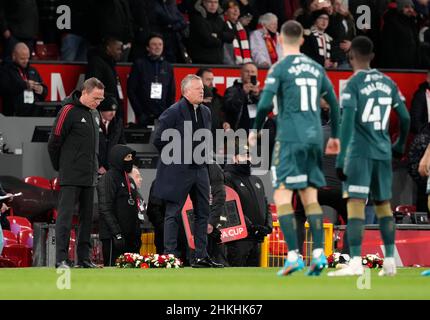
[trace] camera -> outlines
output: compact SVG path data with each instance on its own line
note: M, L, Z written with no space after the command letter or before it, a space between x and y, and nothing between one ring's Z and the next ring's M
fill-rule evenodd
M257 76L253 75L251 77L251 84L255 86L256 84L257 86Z

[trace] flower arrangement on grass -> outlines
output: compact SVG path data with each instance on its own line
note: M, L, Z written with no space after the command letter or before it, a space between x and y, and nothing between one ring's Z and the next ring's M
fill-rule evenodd
M116 260L116 266L119 268L139 268L143 269L154 268L179 268L183 267L182 262L172 254L164 255L154 254L150 254L142 255L135 253L125 253L119 256Z
M345 254L342 254L338 252L336 252L327 257L328 265L328 267L333 268L342 268L348 265L350 259L349 255ZM382 268L383 262L384 260L377 254L368 254L364 256L362 256L362 262L363 266L365 266L369 268Z

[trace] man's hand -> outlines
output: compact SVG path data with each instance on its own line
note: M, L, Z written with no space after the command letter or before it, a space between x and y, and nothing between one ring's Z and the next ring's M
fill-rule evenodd
M228 122L224 122L223 125L223 127L224 131L228 131L231 130L231 127L229 123Z
M392 149L392 157L396 159L401 159L403 156L404 147L399 145L397 142L393 144Z
M254 86L254 85L251 84L253 83L247 83L243 85L243 89L246 94L248 94L253 90Z
M3 213L7 211L8 209L9 211L9 208L4 202L1 207L0 212Z
M252 85L250 93L254 95L255 96L259 96L261 91L261 90L258 83L256 84L258 85Z
M250 147L252 147L256 146L257 142L257 139L258 135L255 131L251 131L248 138L248 143Z
M327 143L326 149L325 152L326 155L336 155L340 153L340 140L337 138L330 138Z
M212 233L214 229L212 225L210 224L208 224L207 227L207 234L211 234Z
M427 157L423 157L420 162L419 164L418 171L420 175L424 177L425 176L429 176L430 173L429 170L430 165L428 159L425 158Z
M105 168L102 166L98 169L98 173L102 175L106 173L107 172Z

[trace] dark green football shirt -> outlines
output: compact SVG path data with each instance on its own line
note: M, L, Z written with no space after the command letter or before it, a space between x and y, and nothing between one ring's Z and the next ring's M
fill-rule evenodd
M304 55L289 55L273 66L266 79L264 90L272 92L276 95L278 108L277 123L277 135L276 140L281 141L299 143L322 144L323 140L321 121L320 99L330 92L334 98L334 92L333 87L323 68L316 62Z
M360 70L351 77L342 93L341 100L341 108L353 108L355 112L354 128L351 128L352 132L352 136L346 151L346 157L361 157L379 160L390 160L392 152L391 150L392 146L388 130L390 114L392 108L396 108L403 103L397 85L387 76L375 69L369 70Z

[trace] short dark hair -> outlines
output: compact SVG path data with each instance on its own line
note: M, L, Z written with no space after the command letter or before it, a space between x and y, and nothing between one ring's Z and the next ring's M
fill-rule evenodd
M303 35L303 29L302 25L298 22L293 20L289 20L282 25L281 29L281 33L285 40L286 39L287 39L289 43L296 43Z
M351 43L351 50L357 58L361 58L365 60L371 59L372 53L373 55L374 46L372 40L365 36L359 36L355 38L354 38Z
M205 72L208 72L213 73L212 69L208 68L199 68L196 73L197 76L202 77Z
M162 35L159 33L153 32L151 33L150 33L146 40L146 46L149 46L150 41L154 38L160 38L163 42L164 44L164 39Z
M101 89L105 89L105 87L103 83L98 79L94 77L93 77L84 81L83 85L82 86L82 91L84 91L91 92L94 88Z
M104 48L105 48L115 42L121 42L122 44L122 41L117 38L113 36L108 36L104 38L103 37L102 44Z

